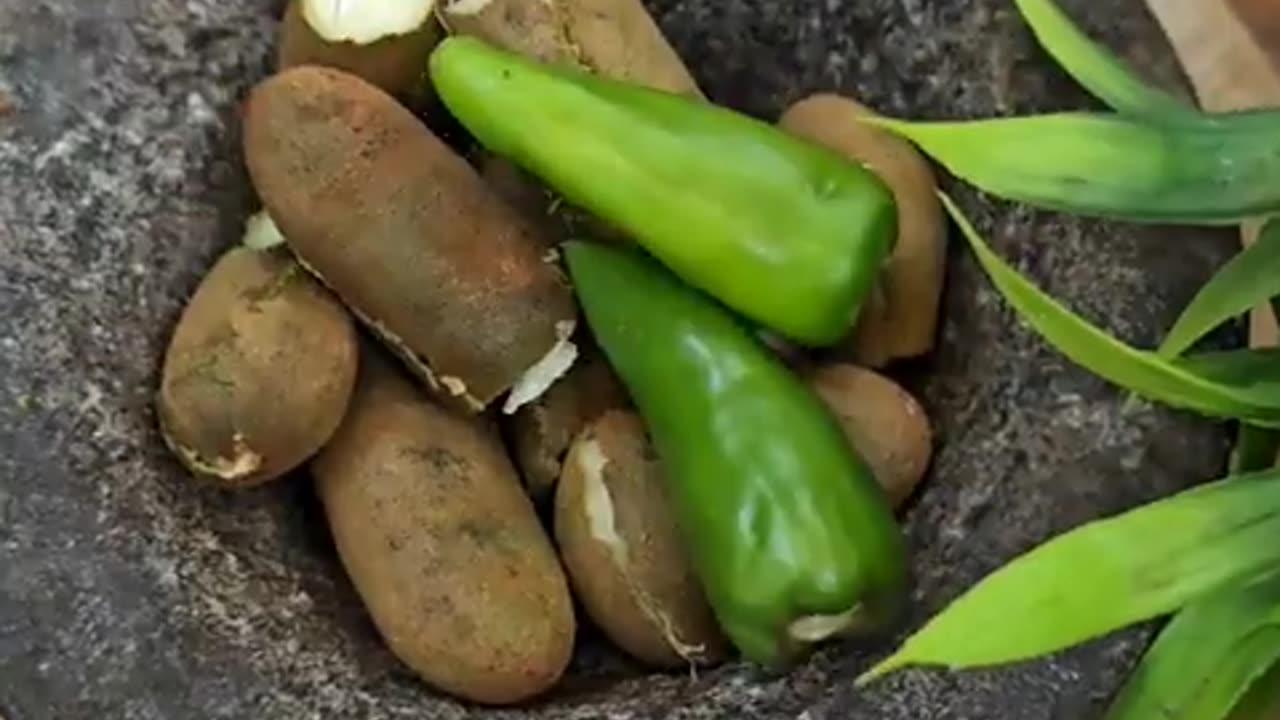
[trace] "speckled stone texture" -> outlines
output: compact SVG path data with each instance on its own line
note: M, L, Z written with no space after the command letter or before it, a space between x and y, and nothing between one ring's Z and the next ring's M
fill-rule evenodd
M277 2L267 0L0 0L0 505L0 716L6 720L139 718L527 718L1080 719L1095 718L1148 637L1149 627L1122 632L1045 660L982 673L905 672L858 693L851 678L888 645L827 649L783 679L735 664L697 675L644 676L583 631L581 656L560 692L524 710L480 711L442 698L417 681L382 648L339 567L305 477L234 496L196 487L164 452L150 405L163 349L183 302L220 249L235 239L252 203L238 151L237 102L267 68ZM912 627L997 565L1058 532L1214 476L1223 468L1228 437L1218 424L1149 406L1122 415L1122 394L1063 359L1020 324L955 241L940 352L901 371L937 421L936 463L907 520L918 584ZM1008 0L656 0L651 6L709 93L718 101L769 119L807 92L836 89L858 96L883 111L917 117L969 117L1095 106L1036 46ZM1074 308L1133 342L1152 345L1197 287L1233 251L1233 233L1077 221L988 200L948 182L1001 253ZM1065 5L1086 25L1168 87L1185 88L1166 46L1138 0L1075 0ZM1239 342L1232 330L1217 342Z

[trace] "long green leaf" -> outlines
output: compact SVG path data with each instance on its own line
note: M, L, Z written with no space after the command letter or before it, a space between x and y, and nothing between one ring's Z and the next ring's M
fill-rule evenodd
M1280 221L1272 219L1265 224L1257 240L1231 259L1202 287L1180 316L1157 351L1162 357L1171 358L1181 354L1214 328L1260 304L1280 295Z
M1227 717L1232 708L1245 700L1253 685L1265 677L1268 671L1280 657L1280 628L1271 625L1248 636L1234 650L1204 689L1203 695L1195 699L1189 708L1188 719L1216 720Z
M1145 222L1227 225L1280 211L1280 110L1179 125L1160 125L1117 114L1073 112L964 121L911 121L877 116L862 119L905 137L943 165L951 174L997 197L1081 215Z
M1230 470L1233 474L1259 471L1275 467L1277 460L1277 456L1280 451L1280 432L1272 429L1256 427L1247 423L1240 423L1237 433L1237 440L1230 457Z
M1193 603L1176 615L1160 634L1109 708L1104 720L1223 720L1262 676L1280 659L1280 575L1246 587L1230 587Z
M1224 265L1197 294L1179 317L1168 335L1156 351L1162 358L1173 358L1181 354L1214 328L1257 304L1276 299L1280 294L1280 220L1273 219L1265 223L1257 241ZM1251 441L1262 439L1257 434L1243 438L1251 443L1244 450L1259 447ZM1126 408L1132 407L1134 403L1128 402Z
M1238 419L1267 427L1280 427L1280 393L1262 392L1258 376L1251 375L1243 381L1232 381L1224 371L1212 377L1203 376L1185 363L1194 361L1169 362L1152 353L1128 346L1082 319L1042 292L998 257L982 239L946 193L940 193L941 199L995 286L1022 317L1051 344L1073 361L1111 382L1152 400L1214 417ZM1213 361L1200 357L1201 366L1211 367Z
M1276 664L1267 675L1255 682L1253 687L1248 694L1237 706L1227 720L1277 720L1280 716L1280 664Z
M1266 347L1199 353L1178 358L1171 361L1173 366L1211 381L1229 384L1247 391L1258 397L1270 398L1280 394L1280 347Z
M1025 660L1064 649L1129 625L1171 612L1209 593L1280 569L1280 472L1232 477L1171 496L1115 517L1092 522L1050 540L987 576L914 634L898 650L858 679L860 684L893 671L915 665L975 668Z
M1040 44L1061 67L1089 92L1119 112L1161 122L1173 120L1199 120L1202 116L1196 109L1178 98L1151 85L1132 72L1124 62L1102 45L1092 40L1051 0L1015 0L1020 12Z

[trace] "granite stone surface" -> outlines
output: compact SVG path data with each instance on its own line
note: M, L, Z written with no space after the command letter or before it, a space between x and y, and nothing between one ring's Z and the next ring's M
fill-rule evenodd
M1042 660L980 673L905 672L857 692L851 678L889 645L830 647L784 678L735 663L693 675L643 673L584 631L573 671L556 693L525 709L483 710L455 703L420 683L383 649L338 564L305 476L245 494L223 493L195 486L162 449L152 408L160 357L184 300L253 207L238 149L237 102L267 68L278 1L271 0L0 0L0 717L5 720L301 718L709 718L945 720L1091 718L1099 712L1149 637L1150 627L1130 629ZM937 454L930 476L906 516L917 589L909 629L1001 563L1062 530L1212 477L1223 469L1229 436L1217 423L1147 405L1122 414L1123 394L1065 360L1016 320L957 240L952 249L939 351L899 371L937 423ZM1008 0L655 0L649 4L712 98L767 119L810 91L843 90L886 112L916 117L969 117L1096 106L1039 50ZM1133 342L1152 345L1196 289L1234 249L1233 233L1083 221L999 203L947 182L998 250L1070 306ZM1086 26L1168 88L1186 87L1158 31L1137 0L1073 0L1064 4ZM1240 341L1234 329L1217 335L1218 345Z

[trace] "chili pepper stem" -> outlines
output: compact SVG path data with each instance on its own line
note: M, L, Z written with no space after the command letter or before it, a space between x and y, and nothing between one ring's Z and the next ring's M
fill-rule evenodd
M511 390L503 407L503 413L508 416L514 413L522 406L539 398L560 378L569 371L578 358L578 347L570 340L576 328L576 321L569 320L556 323L557 342L546 354L522 374Z
M835 614L816 614L799 617L789 624L787 633L789 638L807 644L817 643L858 628L865 619L865 611L860 603L843 612Z

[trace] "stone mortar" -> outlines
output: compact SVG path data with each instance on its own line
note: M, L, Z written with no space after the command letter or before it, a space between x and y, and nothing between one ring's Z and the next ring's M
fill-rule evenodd
M641 673L584 629L573 671L556 693L526 708L488 711L457 704L418 682L383 649L339 566L305 476L243 494L197 488L162 449L151 408L161 355L185 298L254 208L239 153L237 103L268 70L276 0L0 0L0 377L0 715L4 720L238 718L618 718L1078 719L1096 717L1149 638L1149 624L1040 660L980 673L903 672L860 692L851 679L889 644L829 647L783 678L736 663L694 675ZM987 572L1056 533L1216 476L1223 468L1229 438L1220 424L1148 405L1122 415L1123 394L1065 360L1017 321L958 241L953 241L940 349L900 374L922 398L938 427L936 463L906 516L917 586L913 613L898 638ZM770 120L806 92L838 90L887 112L920 118L969 117L1095 106L1036 46L1009 0L654 0L650 7L715 100ZM1082 221L993 201L948 182L996 248L1063 301L1132 342L1152 345L1197 288L1234 249L1233 233ZM1187 93L1167 46L1139 0L1074 0L1065 6L1091 30L1165 86ZM1220 347L1240 343L1238 328L1214 337Z

